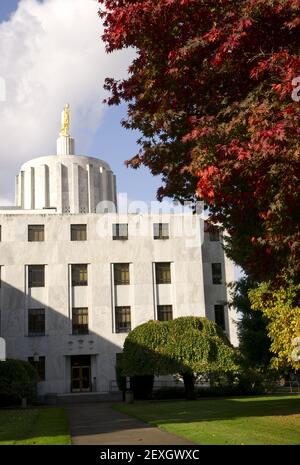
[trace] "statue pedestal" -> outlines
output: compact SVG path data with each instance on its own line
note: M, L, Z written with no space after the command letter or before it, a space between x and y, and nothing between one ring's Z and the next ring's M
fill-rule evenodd
M74 139L68 136L60 136L57 140L57 155L61 156L70 155L75 155L75 143Z

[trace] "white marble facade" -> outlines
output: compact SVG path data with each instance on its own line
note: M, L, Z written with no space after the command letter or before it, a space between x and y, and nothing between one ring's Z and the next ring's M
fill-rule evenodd
M233 344L237 344L234 310L228 310L228 289L225 284L234 280L234 264L225 257L220 240L205 232L200 215L169 214L118 214L116 210L116 180L108 164L96 158L75 155L73 138L61 136L58 141L58 154L34 159L24 164L16 179L16 207L0 207L0 222L1 230L0 253L1 280L0 297L1 336L6 339L8 358L29 359L38 365L41 372L40 394L53 393L60 394L83 391L109 392L115 384L115 355L120 352L127 333L123 332L151 319L162 318L159 312L166 311L174 318L187 315L206 316L213 320L223 318L224 328ZM169 237L154 239L154 233L158 224L164 225L164 233ZM121 283L116 282L116 264L122 264ZM78 283L74 278L72 265L80 265ZM81 225L82 234L77 232L72 238L71 228ZM162 283L157 276L158 272L163 274ZM159 263L167 264L162 272Z

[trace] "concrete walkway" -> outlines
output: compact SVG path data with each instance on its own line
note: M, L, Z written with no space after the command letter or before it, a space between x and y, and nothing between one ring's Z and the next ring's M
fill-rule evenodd
M72 443L78 445L188 445L195 444L187 440L166 432L158 428L150 426L143 422L116 411L112 409L109 403L83 403L81 404L72 404L65 407L69 417L72 440Z

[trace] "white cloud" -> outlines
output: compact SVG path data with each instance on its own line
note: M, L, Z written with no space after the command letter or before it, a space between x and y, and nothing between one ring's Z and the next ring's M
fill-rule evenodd
M81 145L77 149L88 150L89 143L99 127L106 108L102 103L105 93L103 83L106 76L122 77L127 69L133 54L129 51L106 55L101 39L102 25L97 13L99 5L95 0L44 0L43 4L37 0L20 0L18 9L8 21L0 24L0 78L4 79L6 90L6 100L0 102L0 204L13 197L14 177L23 162L36 157L55 153L56 149L55 145L60 127L60 115L65 102L71 103L73 117L71 133Z

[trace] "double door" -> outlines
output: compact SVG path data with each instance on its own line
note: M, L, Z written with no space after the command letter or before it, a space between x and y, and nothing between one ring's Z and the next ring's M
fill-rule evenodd
M76 356L71 358L71 392L87 392L91 391L91 371L90 356Z

